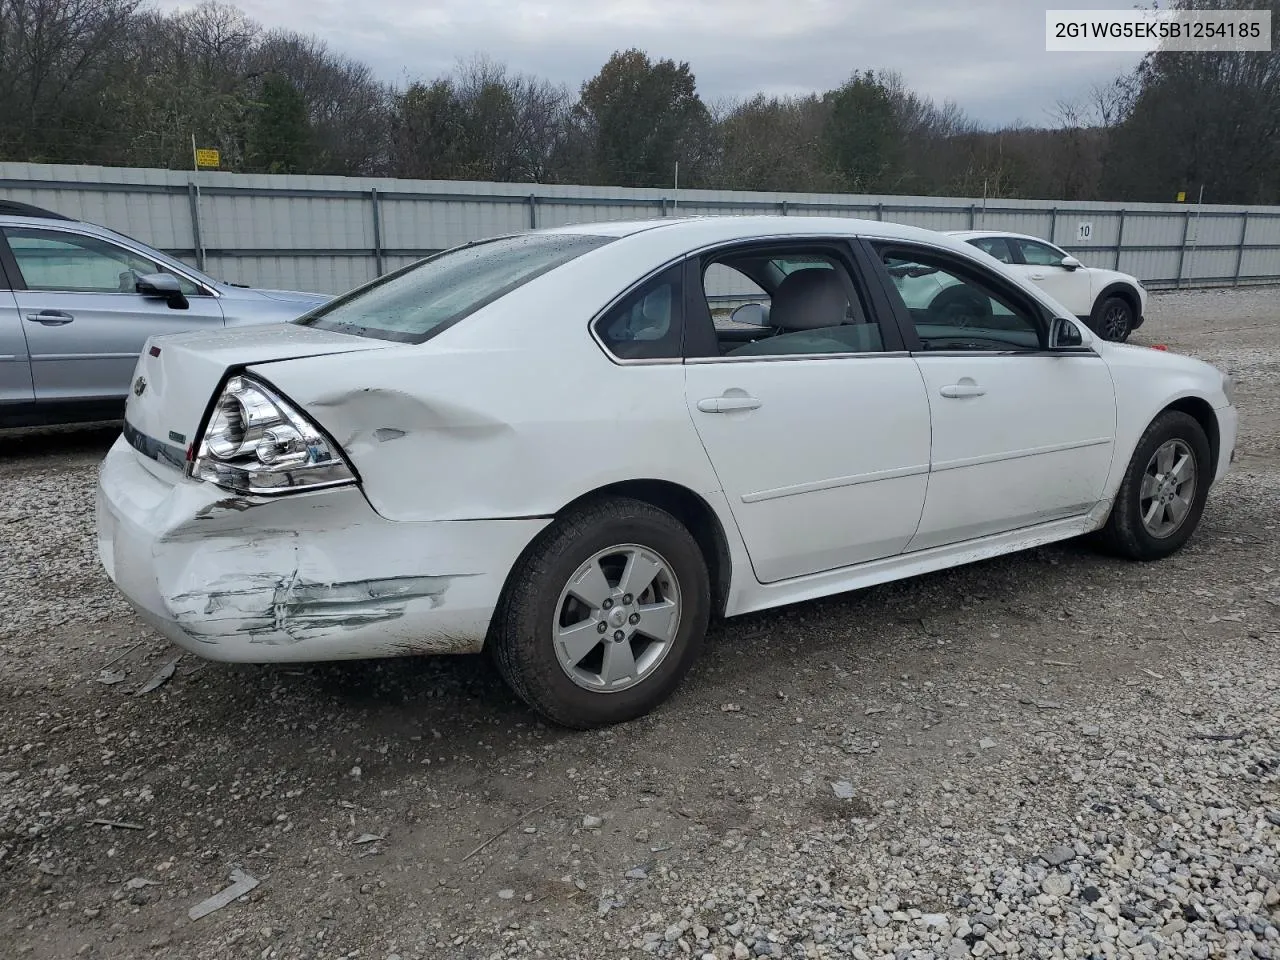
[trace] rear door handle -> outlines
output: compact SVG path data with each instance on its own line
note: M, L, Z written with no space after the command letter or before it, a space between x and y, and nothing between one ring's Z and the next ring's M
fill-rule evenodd
M722 396L700 400L697 404L697 408L702 412L709 413L723 413L758 409L763 403L758 399L748 396Z
M955 399L985 396L985 389L971 381L967 383L959 383L941 387L940 392L942 397Z
M1030 274L1031 279L1036 280L1041 280L1045 278L1047 274L1041 272Z
M50 326L64 325L73 322L75 316L61 311L47 310L27 314L27 321L36 322Z

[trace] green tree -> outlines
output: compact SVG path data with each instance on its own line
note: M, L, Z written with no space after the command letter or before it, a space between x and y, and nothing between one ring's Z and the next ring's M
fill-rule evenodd
M442 78L427 84L415 82L395 97L392 125L392 168L396 176L429 179L448 179L456 177L460 161L460 148L466 123L463 110L450 79Z
M306 104L302 95L291 81L277 73L270 73L263 80L248 136L247 151L248 165L252 170L269 173L294 173L306 169L310 144L310 133Z
M725 189L776 191L825 191L839 189L841 180L824 160L821 139L831 106L816 95L800 98L767 98L761 94L731 108L718 124L720 147L716 184Z
M1280 0L1252 0L1248 4L1218 0L1197 0L1175 4L1179 9L1268 8L1272 11L1273 40L1271 52L1158 52L1147 56L1134 74L1134 94L1119 126L1112 134L1104 163L1103 190L1109 198L1168 202L1182 189L1195 196L1203 184L1206 201L1225 203L1280 203L1280 33Z
M667 60L651 61L645 52L633 49L614 53L598 74L583 85L574 115L593 142L594 179L602 183L633 186L664 186L672 183L676 162L680 162L682 183L696 183L707 165L712 118L696 90L696 80L688 64Z
M822 138L829 162L843 178L847 189L862 193L889 192L900 184L902 177L903 144L897 109L889 90L873 72L855 73L844 85L826 96L830 111Z

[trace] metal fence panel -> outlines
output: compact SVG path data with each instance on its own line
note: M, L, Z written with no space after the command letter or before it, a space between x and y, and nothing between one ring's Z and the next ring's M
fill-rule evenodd
M1236 260L1236 251L1232 249L1207 249L1194 247L1189 249L1184 262L1184 285L1193 285L1195 280L1211 280L1233 276Z
M1241 282L1267 280L1271 282L1280 282L1280 268L1278 268L1275 250L1253 249L1245 251L1240 268Z
M1280 208L1173 204L1140 204L853 195L655 189L303 176L254 175L0 162L0 195L108 226L170 252L219 276L262 286L339 292L438 250L491 235L577 223L670 216L772 214L851 217L901 222L939 230L982 229L1022 233L1051 240L1089 264L1133 273L1152 287L1272 282L1280 278Z
M1244 241L1249 245L1280 245L1280 215L1274 215L1267 217L1251 215L1247 223L1247 235ZM1280 272L1275 269L1271 272Z

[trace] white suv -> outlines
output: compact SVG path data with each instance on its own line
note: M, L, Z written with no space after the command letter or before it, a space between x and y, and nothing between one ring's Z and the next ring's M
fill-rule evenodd
M1120 272L1084 266L1078 259L1044 240L1026 235L989 231L950 231L951 235L980 249L1004 263L1015 274L1038 285L1106 340L1122 342L1143 323L1147 297L1145 289L1137 278Z

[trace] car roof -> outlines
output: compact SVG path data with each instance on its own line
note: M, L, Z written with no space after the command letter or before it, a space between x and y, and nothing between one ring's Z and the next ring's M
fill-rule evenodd
M672 239L683 238L690 245L793 236L829 235L938 243L946 234L910 225L884 221L842 217L823 217L768 215L672 217L642 220L591 222L542 229L534 232L552 234L574 234L621 238L657 231Z
M37 227L44 226L55 227L64 229L71 225L87 227L95 227L95 225L54 214L43 217L7 214L0 209L0 223L13 226L30 226ZM107 228L96 228L104 230Z
M73 219L62 214L32 205L17 201L0 199L0 216L31 218L46 220L66 221Z
M962 240L1005 237L1028 240L1053 244L1041 237L1009 231L965 230L963 231L947 231L948 235Z

